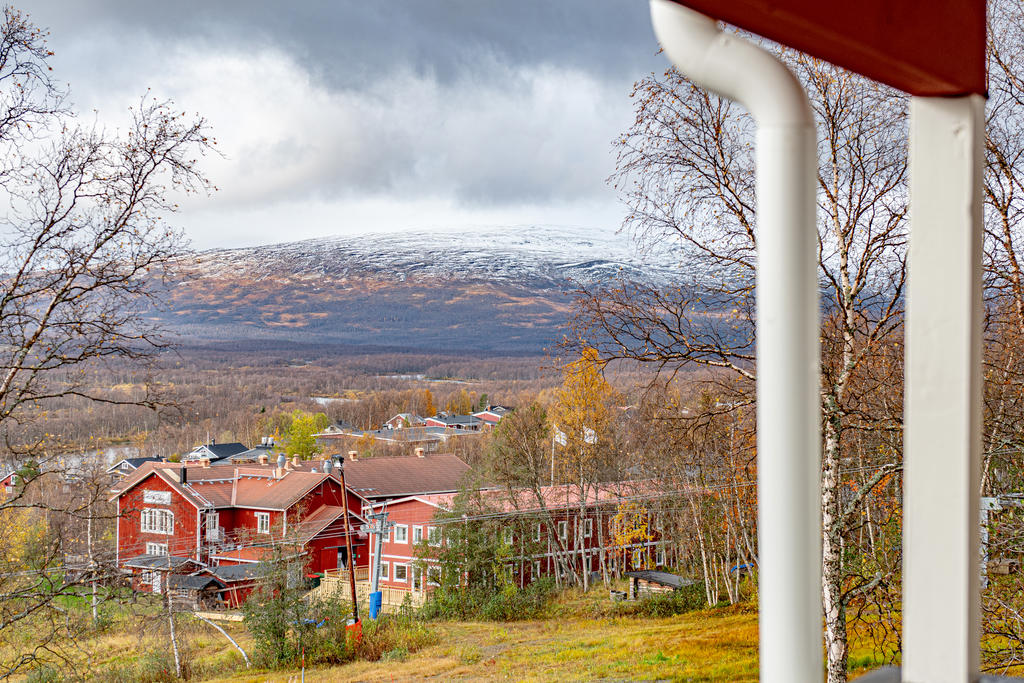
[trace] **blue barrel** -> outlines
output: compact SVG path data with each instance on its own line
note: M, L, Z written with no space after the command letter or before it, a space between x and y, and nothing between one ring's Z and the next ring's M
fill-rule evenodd
M378 591L369 593L369 619L376 619L381 610L382 602L382 592Z

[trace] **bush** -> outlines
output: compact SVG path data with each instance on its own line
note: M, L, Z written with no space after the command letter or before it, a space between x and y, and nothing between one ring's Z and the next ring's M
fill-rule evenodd
M113 683L170 683L178 680L175 675L175 668L173 654L169 652L147 652L131 662L118 665L114 665L99 673L98 678ZM182 674L185 679L190 678L190 672L183 661Z
M435 590L419 612L421 618L429 620L471 620L510 621L537 618L543 614L555 592L555 584L552 578L542 578L521 589L511 585L497 590L488 590L483 588L452 590L442 586Z
M363 621L363 637L356 649L357 656L361 659L369 661L402 661L410 654L439 641L437 635L431 630L410 611L404 610L397 614L382 614L376 621Z

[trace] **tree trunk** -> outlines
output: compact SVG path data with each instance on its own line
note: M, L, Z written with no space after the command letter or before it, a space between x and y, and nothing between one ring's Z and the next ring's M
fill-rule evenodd
M847 665L848 655L845 605L842 596L841 540L842 521L840 517L839 480L840 453L836 422L838 418L832 416L824 422L824 433L822 496L822 521L823 525L822 556L823 599L825 622L825 644L827 664L827 683L845 683L847 679Z
M166 572L165 579L164 591L167 601L167 610L171 643L174 657L176 678L181 678L181 667L174 620L173 613L173 602L169 582L170 572Z

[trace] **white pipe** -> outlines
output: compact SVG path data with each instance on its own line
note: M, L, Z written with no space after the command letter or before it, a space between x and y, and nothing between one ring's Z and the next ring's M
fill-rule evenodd
M772 683L822 680L822 650L820 468L820 391L816 208L816 141L813 115L803 89L792 73L771 54L721 29L714 20L667 0L651 0L652 20L657 37L676 68L692 82L745 106L757 123L756 191L757 195L757 444L758 448L760 680Z

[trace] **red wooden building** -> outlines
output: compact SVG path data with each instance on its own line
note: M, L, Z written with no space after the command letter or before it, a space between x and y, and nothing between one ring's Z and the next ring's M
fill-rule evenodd
M601 486L590 491L581 507L578 488L564 485L541 487L542 504L530 492L518 492L514 498L504 491L490 491L483 494L492 513L503 521L505 541L512 549L507 566L510 580L522 586L542 576L553 576L564 566L575 572L598 572L603 560L616 571L664 566L667 558L666 548L660 538L658 517L653 515L649 519L649 539L620 545L613 542L613 520L621 504L648 498L661 488L653 482L620 482ZM416 495L374 503L372 513L386 510L391 528L383 541L380 563L380 585L388 589L419 593L427 591L436 583L431 577L437 568L428 560L430 546L441 546L445 541L445 530L451 524L471 523L443 515L451 509L455 493L430 495ZM421 553L425 541L428 552Z
M206 459L191 465L149 462L117 485L111 498L117 505L117 565L130 573L136 589L160 592L171 574L211 574L227 586L221 593L229 604L237 605L246 597L258 579L258 564L272 556L302 557L307 575L351 566L368 567L369 561L367 533L361 531L370 502L417 492L432 493L456 490L468 467L453 455L434 456L391 458L347 462L346 471L349 520L344 519L341 480L336 470L326 462L291 460L242 466L212 465ZM355 562L349 562L346 540L350 534ZM225 568L242 565L248 566L231 571Z

